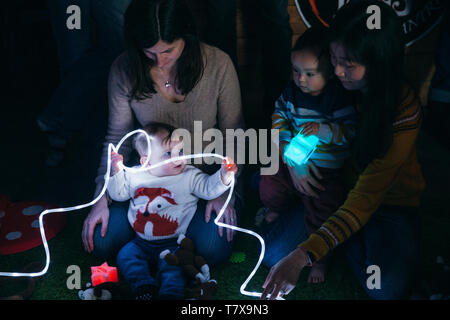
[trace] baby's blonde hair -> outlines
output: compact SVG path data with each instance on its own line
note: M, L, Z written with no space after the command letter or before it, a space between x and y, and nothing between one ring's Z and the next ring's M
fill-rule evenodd
M166 131L168 134L163 140L162 142L165 143L169 142L173 133L176 129L175 127L168 124L157 122L150 122L142 128L150 137L154 137L154 136L162 131ZM133 145L135 149L139 154L141 156L146 156L147 154L148 148L146 136L142 133L138 133L133 140ZM150 141L151 144L151 138Z

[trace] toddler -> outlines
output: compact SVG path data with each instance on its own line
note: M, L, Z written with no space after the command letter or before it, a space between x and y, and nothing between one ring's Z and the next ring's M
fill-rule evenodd
M291 53L291 59L293 71L293 78L276 102L274 112L272 116L272 129L279 129L280 153L282 159L278 173L274 175L262 175L260 182L260 198L266 208L265 223L271 223L300 199L303 204L306 229L309 235L318 229L327 218L333 214L344 201L347 193L343 179L342 169L344 162L350 155L350 140L354 136L356 112L347 94L333 75L333 69L330 62L327 40L327 32L325 28L314 27L305 31L295 44ZM299 131L305 136L315 135L320 139L317 148L306 165L294 168L287 165L284 158L284 149ZM315 263L308 278L308 282L324 282L326 263L326 258ZM309 163L313 163L317 169L314 173L324 190L317 186L312 186L301 180L305 174Z

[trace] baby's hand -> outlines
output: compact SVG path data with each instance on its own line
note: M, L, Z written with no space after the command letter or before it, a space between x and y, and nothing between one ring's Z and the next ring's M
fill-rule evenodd
M310 135L317 135L320 127L320 123L316 122L306 122L299 126L299 129L301 129L301 134L305 136L306 137Z
M234 175L237 171L237 167L236 165L231 158L227 157L226 160L223 160L221 168L221 178L224 185L229 185L231 182L231 180Z
M110 176L113 176L120 171L120 163L123 163L123 156L113 151L111 153L111 169Z

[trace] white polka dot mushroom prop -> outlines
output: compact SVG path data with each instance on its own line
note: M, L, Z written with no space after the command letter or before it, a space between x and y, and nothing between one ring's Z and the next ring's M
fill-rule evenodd
M55 207L42 202L11 202L5 197L0 197L0 254L11 254L31 249L42 244L42 240L39 227L39 216L44 210ZM53 237L62 230L66 222L66 217L65 213L52 213L44 216L43 220L46 233L46 238L49 239Z

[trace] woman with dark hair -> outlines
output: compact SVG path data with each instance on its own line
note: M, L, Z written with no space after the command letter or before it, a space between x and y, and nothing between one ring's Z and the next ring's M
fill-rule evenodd
M268 296L272 299L281 294L288 294L295 286L302 268L313 264L338 246L344 252L357 278L371 297L377 299L399 299L408 298L418 262L419 252L419 212L420 197L424 187L424 182L417 158L415 145L422 118L421 107L414 93L403 77L403 66L404 44L399 20L392 9L380 1L352 1L339 10L331 26L330 52L335 74L347 90L354 91L358 102L359 124L353 150L355 179L345 201L334 214L314 233L306 238L300 214L296 212L270 229L266 236L267 250L266 264L272 268L264 284L263 299ZM370 15L366 10L371 4L380 7L381 29L370 29L366 26ZM377 266L381 273L379 282L368 288L369 266Z
M172 1L133 1L125 14L125 39L129 63L129 75L131 82L131 97L138 100L149 98L157 92L155 87L165 89L160 92L174 102L180 102L184 100L184 96L191 91L203 75L204 66L200 43L196 34L196 27L190 15L187 7Z
M109 103L109 119L107 135L97 179L97 194L104 183L103 176L106 171L107 155L107 147L109 143L117 144L123 136L137 127L141 127L150 122L166 123L175 127L185 129L192 134L199 130L193 121L201 121L201 132L211 128L220 129L224 135L226 129L244 128L239 84L235 69L228 55L218 49L199 42L196 32L196 27L184 0L133 0L125 13L124 30L126 51L116 59L111 68L108 87ZM104 259L113 257L121 247L134 236L126 217L127 204L114 202L110 203L104 195L95 205L84 222L82 238L85 249ZM213 265L227 259L231 253L233 234L230 229L226 229L226 238L223 229L216 226L211 216L214 211L218 213L226 200L226 195L207 202L199 202L197 211L188 228L187 235L195 242L198 253L204 256L208 263ZM234 194L231 203L226 209L222 219L224 223L236 225L240 202ZM120 151L127 163L131 152L130 144L126 141Z

